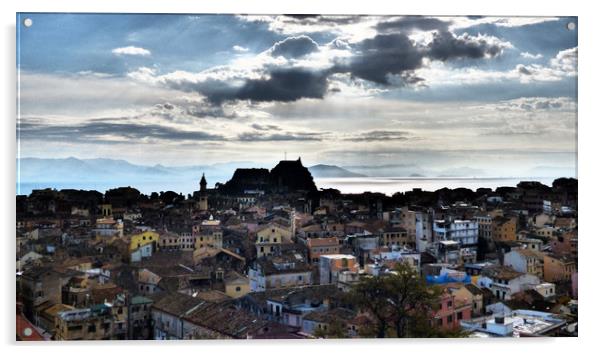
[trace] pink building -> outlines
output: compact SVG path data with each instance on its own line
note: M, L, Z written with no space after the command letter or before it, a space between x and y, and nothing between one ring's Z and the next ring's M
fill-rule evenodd
M435 313L433 325L441 328L445 330L457 329L460 325L460 321L471 319L472 306L471 302L458 299L452 294L450 290L446 288L441 297L439 308Z

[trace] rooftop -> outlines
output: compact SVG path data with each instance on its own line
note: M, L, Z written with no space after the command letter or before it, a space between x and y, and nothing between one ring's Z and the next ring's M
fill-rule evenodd
M483 268L483 275L488 276L486 277L506 280L512 280L525 274L506 266L502 266L496 265L494 266L490 266Z

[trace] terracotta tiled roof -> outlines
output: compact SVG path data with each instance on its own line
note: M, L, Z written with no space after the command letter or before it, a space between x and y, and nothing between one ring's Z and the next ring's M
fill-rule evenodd
M45 339L36 327L22 314L18 313L16 317L16 337L17 341L41 341L45 340Z
M309 247L315 247L330 246L334 246L338 245L338 239L335 237L331 237L329 238L311 238L307 240L308 246Z

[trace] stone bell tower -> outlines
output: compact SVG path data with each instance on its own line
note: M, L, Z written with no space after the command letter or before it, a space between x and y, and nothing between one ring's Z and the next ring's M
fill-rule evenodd
M206 181L204 173L203 173L202 177L199 184L200 184L199 198L198 205L198 209L202 211L207 211L208 209L207 185L207 181Z

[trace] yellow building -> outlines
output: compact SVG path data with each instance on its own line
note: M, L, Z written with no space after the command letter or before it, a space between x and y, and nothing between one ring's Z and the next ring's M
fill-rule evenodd
M269 224L261 226L257 231L256 247L257 257L260 257L275 254L280 244L282 244L284 239L290 242L292 234L289 228L284 227L276 223L269 223Z
M492 224L492 237L494 241L517 241L517 235L516 231L517 223L515 217L504 217L498 216L493 219Z
M129 248L130 252L134 251L139 248L153 242L157 245L159 244L159 233L152 231L146 231L139 234L132 235L130 239L130 246Z
M223 233L222 226L220 220L213 219L212 215L208 220L204 220L199 224L193 225L192 231L192 235L194 239L194 249L197 250L204 247L213 248L222 248L223 244Z
M88 308L70 310L61 312L56 316L55 325L56 330L55 335L55 340L108 340L114 338L113 327L114 326L112 312L109 306L103 304L101 305L95 305Z
M225 292L229 297L234 298L238 298L250 293L250 286L249 279L235 272L230 272L224 279L225 288Z
M458 299L464 303L471 303L472 313L475 317L481 316L484 312L483 291L478 287L471 283L467 284L458 284L451 285L449 288L456 299Z
M181 247L180 240L180 236L177 234L172 232L166 231L162 231L159 235L159 247L163 250L179 250Z

